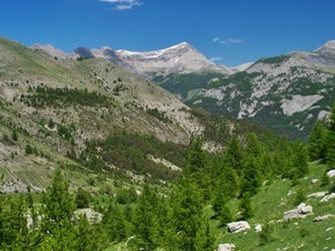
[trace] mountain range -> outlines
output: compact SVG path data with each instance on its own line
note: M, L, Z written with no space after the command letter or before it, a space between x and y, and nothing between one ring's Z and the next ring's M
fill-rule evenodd
M48 46L34 45L35 49L42 50L51 55L60 58L84 59L93 58L100 58L107 59L125 69L155 82L162 87L173 93L181 100L190 106L200 108L215 114L227 116L238 119L249 120L292 138L305 139L317 120L326 118L335 99L334 90L335 68L335 41L331 41L312 52L293 52L269 58L262 58L256 61L229 68L223 65L218 65L208 59L189 44L184 42L166 49L147 52L135 52L124 50L114 50L108 47L104 47L100 49L92 49L81 47L77 48L73 53L67 54L49 45Z

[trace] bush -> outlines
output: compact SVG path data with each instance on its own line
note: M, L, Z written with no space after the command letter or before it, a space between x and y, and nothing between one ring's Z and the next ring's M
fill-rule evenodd
M268 222L266 223L265 223L263 227L261 232L259 234L260 241L260 245L263 245L271 241L272 239L273 241L272 232L273 234L273 229L272 224L271 226Z
M17 141L18 140L18 136L16 131L14 129L12 132L11 138L12 136L12 140Z
M31 145L29 143L27 146L26 144L25 152L28 156L29 155L33 153L33 149Z
M79 188L77 192L75 200L78 209L79 208L88 208L89 206L90 200L91 202L91 197L90 193L86 191L81 188Z

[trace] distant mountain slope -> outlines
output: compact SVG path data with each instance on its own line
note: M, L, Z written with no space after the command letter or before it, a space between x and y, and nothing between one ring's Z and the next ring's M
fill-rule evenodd
M290 136L294 138L305 138L317 119L324 119L330 110L330 108L335 102L335 67L334 62L335 58L334 49L334 41L331 41L312 53L302 52L296 52L272 58L265 58L258 61L244 71L229 76L225 76L203 85L206 87L192 91L192 95L188 95L187 101L189 105L203 108L215 114L221 114L241 119L245 119L253 121L263 125L273 130Z

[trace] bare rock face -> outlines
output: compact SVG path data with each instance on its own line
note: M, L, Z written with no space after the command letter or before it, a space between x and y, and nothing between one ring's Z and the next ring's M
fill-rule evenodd
M251 228L248 222L244 221L239 221L237 222L228 223L227 225L228 227L228 231L231 233L236 233L245 231Z
M331 178L334 177L335 177L335 169L331 169L333 170L329 170L327 173L327 176Z
M226 244L219 244L218 249L217 247L217 251L234 251L236 247L234 244L228 243L224 243Z
M313 212L313 207L309 205L304 204L306 203L301 203L301 204L296 207L298 208L288 211L287 210L284 214L284 220L287 220L299 218L304 218L306 217Z

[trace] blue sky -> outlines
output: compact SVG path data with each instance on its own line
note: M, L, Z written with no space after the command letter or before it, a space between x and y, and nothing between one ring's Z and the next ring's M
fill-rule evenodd
M66 51L70 51L79 46L84 46L97 48L106 45L116 49L123 49L143 51L164 48L180 42L187 41L209 58L216 58L217 62L231 66L269 56L276 55L295 50L313 50L331 39L335 39L335 0L0 0L0 35L29 45L36 43L49 43Z

